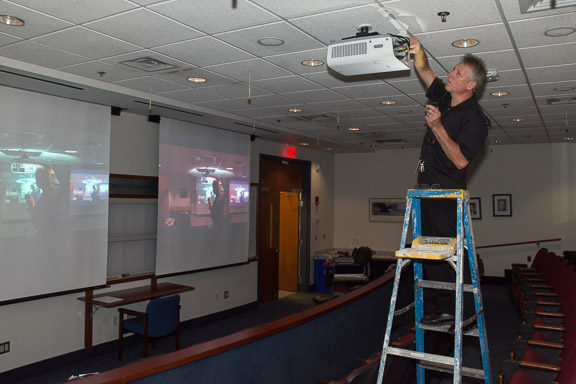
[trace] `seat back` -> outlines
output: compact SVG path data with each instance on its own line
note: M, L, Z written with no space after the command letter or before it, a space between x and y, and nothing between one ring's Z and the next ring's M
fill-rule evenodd
M509 384L533 384L534 382L532 379L526 372L522 371L517 371L512 377L509 382Z
M151 300L146 307L146 312L148 315L148 336L153 337L161 337L169 335L175 332L179 325L179 311L180 295L174 295L174 296L159 298Z

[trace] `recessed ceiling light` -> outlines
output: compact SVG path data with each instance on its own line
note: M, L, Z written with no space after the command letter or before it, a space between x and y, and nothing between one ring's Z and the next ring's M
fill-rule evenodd
M357 127L351 127L347 129L350 131L358 131L361 129Z
M514 118L510 121L517 122L521 122L525 120L526 119L522 118L518 117L519 118Z
M549 37L562 37L567 36L575 32L576 32L576 28L572 27L558 27L545 31L545 33L544 34Z
M490 93L491 96L500 97L509 95L509 92L505 91L498 91Z
M452 43L453 46L459 48L468 48L473 47L479 44L479 40L473 39L460 39L462 40L457 40L453 42Z
M386 105L393 105L398 103L394 100L384 100L380 102L381 104Z
M206 78L198 77L189 77L188 76L187 81L195 83L203 83L207 81L207 79Z
M298 144L301 146L309 146L309 143L306 142L302 142Z
M574 141L574 137L564 137L563 140L566 141Z
M25 24L24 20L23 20L19 18L7 15L0 15L0 23L11 26L24 26Z
M260 45L267 46L279 46L284 44L284 42L282 39L274 37L266 37L262 38L257 40L257 41Z
M575 87L565 86L567 87L561 87L553 88L554 91L561 92L567 92L571 91L575 89Z
M330 147L326 147L325 150L327 151L331 151L334 149Z
M372 144L368 146L370 147L368 148L372 149L376 149L378 146L374 144Z
M294 113L298 113L303 111L303 109L299 108L292 108L288 109L288 111Z
M311 67L315 67L324 65L324 61L315 59L309 59L307 60L303 60L301 63L302 65Z
M68 149L63 152L70 154L75 154L79 152L76 150L74 150Z

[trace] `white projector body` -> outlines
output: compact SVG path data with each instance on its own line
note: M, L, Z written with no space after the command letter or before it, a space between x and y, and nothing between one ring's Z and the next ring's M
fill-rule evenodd
M347 76L409 70L411 67L408 52L401 58L396 57L394 50L394 37L382 36L378 35L363 38L353 39L334 44L328 45L327 62L328 67L341 74Z

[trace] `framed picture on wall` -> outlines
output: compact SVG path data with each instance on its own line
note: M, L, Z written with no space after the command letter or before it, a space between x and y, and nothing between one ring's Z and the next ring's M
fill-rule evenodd
M493 216L498 217L512 217L512 205L511 194L493 194Z
M470 212L470 216L473 220L477 220L482 218L481 209L481 200L478 196L474 198L470 198L469 202Z
M406 198L369 198L369 221L374 222L403 222L406 206Z

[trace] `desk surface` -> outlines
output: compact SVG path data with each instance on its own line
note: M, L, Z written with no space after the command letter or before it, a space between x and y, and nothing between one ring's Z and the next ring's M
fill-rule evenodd
M195 287L176 284L167 282L163 282L155 285L151 285L116 291L109 292L102 294L95 295L91 297L80 297L77 299L91 304L98 305L109 308L145 301L157 298L194 290Z

